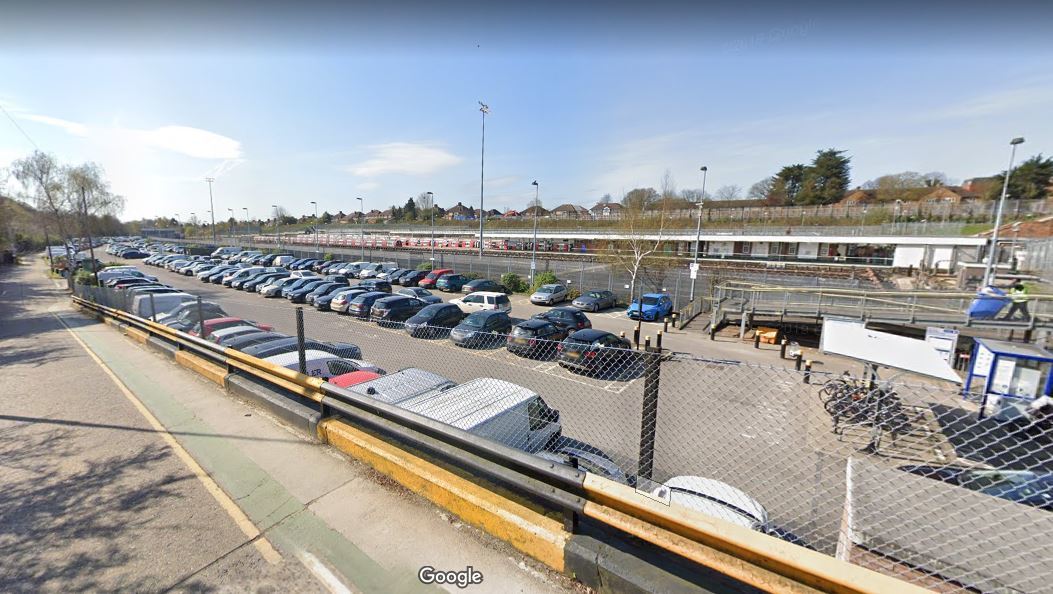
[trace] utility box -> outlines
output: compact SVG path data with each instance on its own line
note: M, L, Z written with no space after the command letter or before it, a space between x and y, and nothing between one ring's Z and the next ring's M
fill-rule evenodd
M1050 395L1053 389L1053 354L1037 345L976 338L969 371L965 385L965 392L970 392L974 385L981 393L981 404L980 417L990 416L1003 421L1028 420L1027 408L1038 398Z

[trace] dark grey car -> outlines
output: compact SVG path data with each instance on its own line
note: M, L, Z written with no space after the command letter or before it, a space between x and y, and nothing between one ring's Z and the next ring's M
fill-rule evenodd
M597 312L603 309L612 308L616 306L617 300L612 291L604 290L592 290L584 293L572 301L572 306L583 311Z

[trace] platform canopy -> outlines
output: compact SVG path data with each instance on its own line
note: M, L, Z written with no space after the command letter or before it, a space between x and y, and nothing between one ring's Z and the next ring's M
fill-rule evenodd
M826 318L823 325L820 349L823 353L837 355L880 366L956 383L961 383L962 379L935 348L924 340L915 339L869 329L860 321L831 318Z

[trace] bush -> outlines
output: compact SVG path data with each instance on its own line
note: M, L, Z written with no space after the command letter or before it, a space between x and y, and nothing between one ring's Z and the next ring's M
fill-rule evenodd
M519 275L510 272L502 275L500 281L503 286L513 293L518 292L522 292L527 289L527 285Z
M572 301L581 295L581 291L577 288L569 288L567 294L567 300Z
M462 276L469 280L474 280L479 279L484 277L481 274L473 272L469 272L467 273L462 273Z
M334 259L334 255L331 253L325 253L323 257L324 262L325 261L331 261Z
M78 270L74 276L74 280L75 284L84 285L97 286L94 274L90 271L84 270Z
M560 282L556 275L548 270L535 275L533 284L531 285L529 289L531 293L535 292L540 286L547 284L557 284Z
M433 267L431 262L423 262L417 266L415 270L422 271L431 271Z

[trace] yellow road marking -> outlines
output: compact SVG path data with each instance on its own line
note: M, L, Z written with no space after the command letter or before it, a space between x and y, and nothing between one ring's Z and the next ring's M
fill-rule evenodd
M240 508L206 472L123 382L57 314L52 314L89 356L106 374L118 388L195 476L245 535L248 539L254 539L253 544L264 559L275 565L283 558Z

